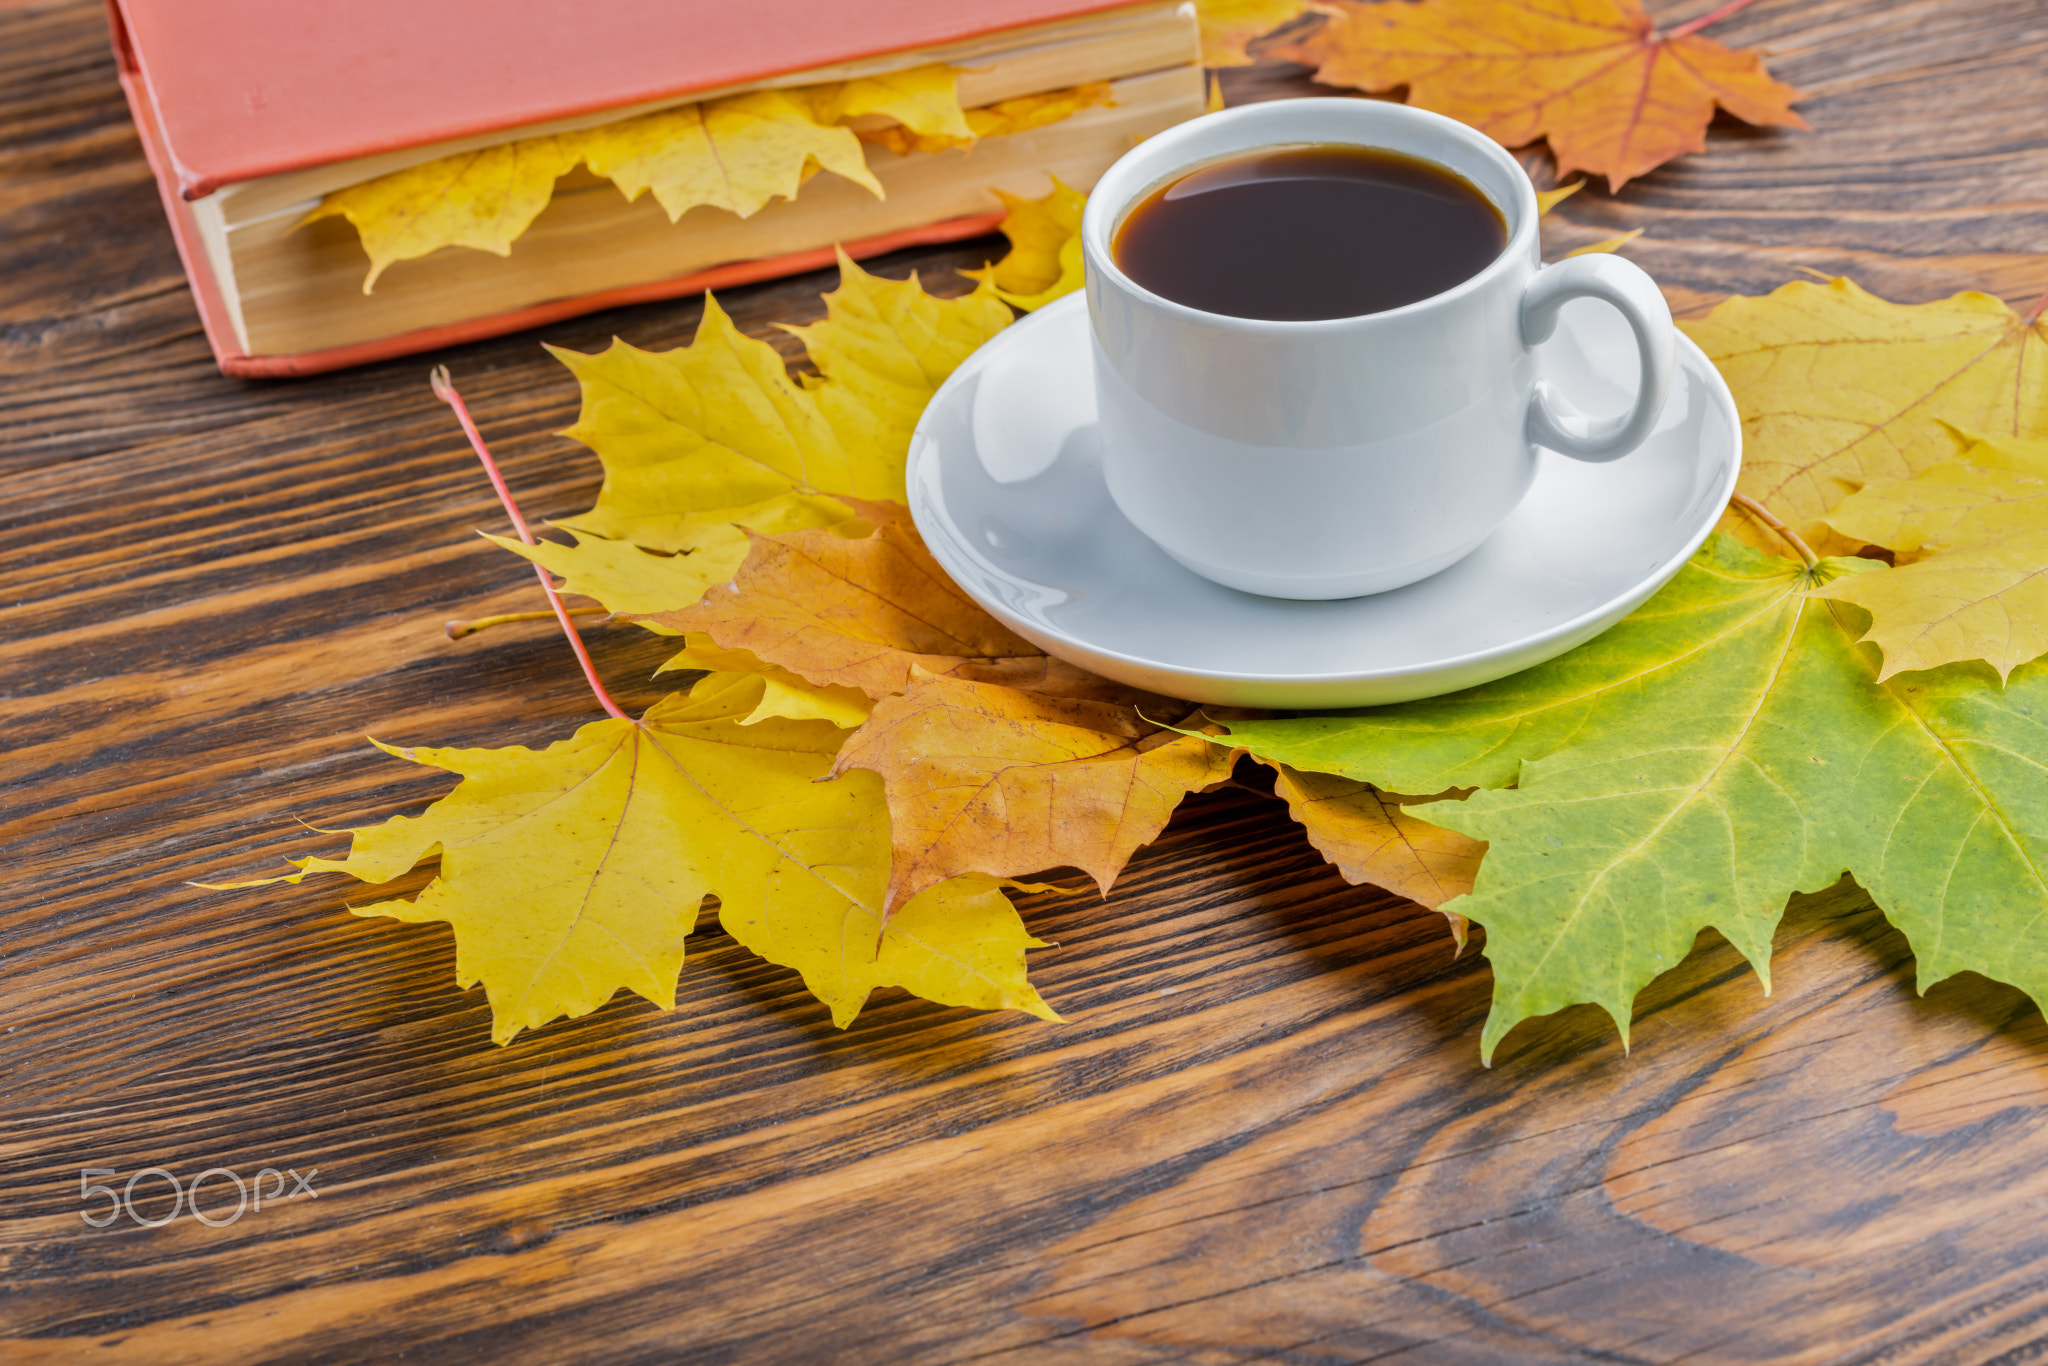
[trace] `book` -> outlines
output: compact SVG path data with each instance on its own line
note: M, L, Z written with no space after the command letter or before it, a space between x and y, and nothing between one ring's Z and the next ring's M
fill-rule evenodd
M1132 144L1205 108L1194 7L1186 0L746 0L528 0L491 6L454 0L108 0L120 73L219 367L238 376L303 375L511 331L598 308L695 292L829 265L840 246L856 257L987 233L1002 217L995 191L1036 198L1058 180L1083 191ZM1052 122L938 151L894 150L884 141L862 141L866 167L885 195L825 172L746 218L713 207L692 208L673 223L650 195L632 200L581 165L556 181L552 198L505 256L454 246L390 266L366 295L368 259L355 227L340 217L306 221L327 195L442 158L527 138L573 133L683 105L894 74L935 63L952 67L965 110L1086 86L1094 101Z

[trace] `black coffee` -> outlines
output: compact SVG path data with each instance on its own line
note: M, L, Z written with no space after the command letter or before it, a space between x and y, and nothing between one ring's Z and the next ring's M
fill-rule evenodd
M1114 238L1113 254L1122 271L1153 293L1206 312L1264 320L1317 320L1371 314L1428 298L1469 279L1498 257L1508 241L1504 217L1476 187L1445 169L1398 153L1345 146L1313 146L1261 152L1203 167L1154 192L1129 213Z

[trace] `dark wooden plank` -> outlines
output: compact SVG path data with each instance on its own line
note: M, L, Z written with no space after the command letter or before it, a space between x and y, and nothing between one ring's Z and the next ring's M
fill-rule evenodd
M360 742L545 743L593 714L552 632L534 625L451 643L442 620L535 605L526 568L471 536L502 518L415 358L297 383L237 383L213 373L117 87L96 5L0 6L0 982L0 1331L8 1360L254 1361L312 1359L1071 1361L1989 1361L2042 1338L2048 1029L2016 993L1967 977L1916 997L1906 947L1852 886L1798 904L1781 930L1771 998L1715 935L1643 998L1628 1056L1598 1013L1579 1009L1517 1029L1490 1071L1475 1056L1490 981L1479 953L1454 958L1439 916L1337 878L1272 802L1240 790L1194 799L1114 894L1032 897L1035 977L1068 1024L954 1012L887 992L845 1033L783 972L754 960L712 925L697 937L672 1015L630 998L494 1050L480 993L454 991L447 932L348 917L344 887L205 894L185 882L247 875L339 842L293 823L357 824L416 806L446 786ZM2019 303L2048 287L2048 7L2036 0L1762 0L1714 31L1772 49L1774 71L1810 91L1807 136L1716 125L1708 149L1609 196L1581 192L1548 225L1551 253L1641 225L1631 249L1685 308L1837 269L1902 301L1980 287ZM580 510L596 491L595 462L563 438L575 388L527 333L447 355L532 514ZM80 1224L79 1169L319 1168L318 1198L276 1202L227 1228ZM679 302L615 311L545 329L562 345L683 343L701 310ZM737 291L724 300L747 331L797 352L770 324L816 318L829 273ZM630 707L654 700L661 643L627 630L594 631L597 661ZM1299 68L1270 63L1224 75L1232 102L1323 92ZM943 281L1001 249L993 239L883 261ZM168 1190L144 1184L140 1212L168 1210Z

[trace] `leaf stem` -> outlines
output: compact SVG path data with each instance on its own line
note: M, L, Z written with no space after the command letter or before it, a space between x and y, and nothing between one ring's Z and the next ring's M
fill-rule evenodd
M448 639L455 640L494 627L520 622L557 619L552 611L531 611L497 614L469 620L460 619L447 621L445 628ZM609 609L596 605L571 607L567 609L571 616L610 616Z
M1705 16L1685 23L1665 32L1662 36L1668 40L1688 36L1751 5L1755 0L1729 0Z
M2032 326L2048 309L2048 291L2047 290L2029 306L2022 318L2022 327Z
M452 408L522 541L530 546L536 543L497 465L453 383L447 366L435 366L431 374L433 393ZM609 715L620 720L631 720L606 691L569 613L544 567L533 564L537 578L598 702Z
M1731 502L1760 523L1776 533L1797 552L1809 570L1818 566L1818 557L1806 542L1778 518L1759 503L1739 491L1731 495Z

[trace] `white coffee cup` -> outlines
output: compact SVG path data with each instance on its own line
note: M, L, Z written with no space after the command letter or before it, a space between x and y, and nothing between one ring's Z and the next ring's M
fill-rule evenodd
M1546 266L1539 261L1536 194L1520 165L1490 138L1438 114L1374 100L1330 98L1266 102L1202 117L1153 136L1116 161L1092 191L1081 224L1107 487L1118 507L1137 528L1188 569L1232 588L1280 598L1329 599L1388 591L1440 571L1475 549L1520 502L1535 477L1539 445L1585 461L1612 461L1639 446L1658 419L1674 370L1674 327L1661 293L1643 270L1613 255L1585 255ZM1400 152L1449 170L1478 188L1504 215L1508 246L1477 275L1429 299L1374 314L1317 321L1268 321L1213 314L1174 302L1137 285L1113 260L1112 241L1126 214L1161 186L1199 167L1257 151L1303 145L1356 145ZM1630 323L1641 357L1640 391L1628 413L1601 419L1580 412L1537 375L1533 348L1551 334L1563 303L1583 296L1611 303Z

